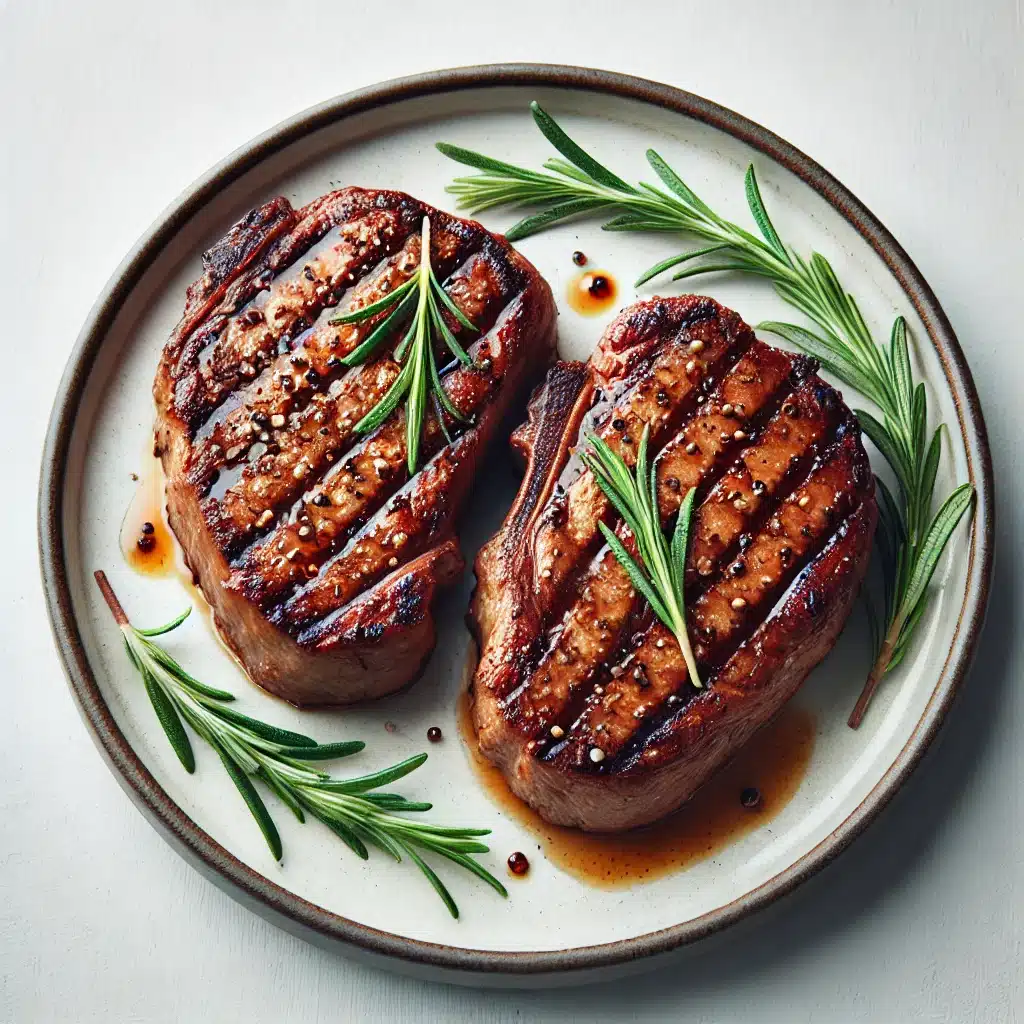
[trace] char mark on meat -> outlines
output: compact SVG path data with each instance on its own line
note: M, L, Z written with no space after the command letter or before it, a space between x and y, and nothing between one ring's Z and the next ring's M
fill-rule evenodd
M589 363L557 364L531 400L528 420L512 437L528 465L520 493L504 525L477 558L472 616L481 650L473 685L474 719L481 750L503 770L513 790L551 821L606 832L653 821L679 806L786 702L835 642L864 576L876 517L873 480L855 419L836 391L817 376L814 361L763 344L737 315L705 297L685 296L636 304L611 323ZM673 635L652 613L603 539L601 523L629 539L624 525L577 453L593 432L632 467L643 430L648 429L661 523L670 530L687 491L697 490L685 579L688 630L704 686L695 689Z
M167 476L168 517L226 639L256 683L299 705L346 703L390 692L415 678L434 644L432 609L437 591L459 577L463 563L454 532L480 461L507 415L553 358L555 310L550 290L531 265L498 236L401 193L346 187L297 210L280 197L249 213L203 255L203 273L188 291L185 313L165 348L154 386L158 412L157 445ZM452 301L477 329L472 333L448 318L472 362L442 369L442 386L466 423L439 423L435 409L425 416L419 471L409 479L403 406L367 435L355 428L388 391L401 367L394 354L401 331L355 368L344 362L386 313L360 323L332 324L331 319L384 298L418 271L423 217L431 219L431 266Z

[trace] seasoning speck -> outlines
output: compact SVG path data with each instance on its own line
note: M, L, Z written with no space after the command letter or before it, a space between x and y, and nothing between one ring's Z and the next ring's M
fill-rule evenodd
M575 250L572 255L572 261L577 266L585 266L588 261L586 254L579 250Z
M761 795L759 791L756 787L748 787L742 790L740 797L741 803L745 808L753 809L759 806L761 801Z
M594 763L601 763L605 758L605 752L599 747L592 747L589 754L590 760Z

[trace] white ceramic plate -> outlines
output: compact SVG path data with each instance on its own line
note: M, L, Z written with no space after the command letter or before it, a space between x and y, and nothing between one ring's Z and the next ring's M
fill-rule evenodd
M42 562L55 629L76 697L99 744L135 801L190 859L255 909L308 936L457 980L538 980L615 967L695 941L782 894L840 851L897 789L935 732L966 667L984 608L991 555L991 481L984 430L969 372L941 309L905 254L869 213L823 170L764 129L689 94L622 76L564 68L514 66L444 72L376 87L308 111L236 153L175 202L115 274L85 328L58 397L44 466L41 508ZM972 529L961 528L936 577L937 592L910 656L883 688L858 733L844 724L865 674L864 616L855 613L840 643L796 698L814 713L817 735L809 771L795 796L774 820L686 870L626 890L594 890L543 859L531 834L496 806L478 784L456 729L456 700L472 643L463 621L472 575L442 601L438 647L421 682L405 693L357 710L299 713L247 683L199 620L193 620L171 641L174 651L208 681L235 691L244 710L325 738L364 738L368 750L339 768L369 770L424 749L426 729L440 724L447 738L401 790L434 800L436 818L493 826L491 867L501 873L509 851L529 851L533 870L505 902L458 870L443 871L463 911L452 921L418 872L375 855L361 863L316 821L302 826L273 803L287 855L275 865L255 825L210 751L197 745L198 773L187 777L170 751L91 578L93 568L105 567L125 605L140 624L163 622L190 597L176 581L141 578L124 565L118 546L119 523L132 495L153 417L150 387L160 351L182 308L185 288L200 272L199 254L245 211L278 192L300 205L342 183L395 188L451 209L443 187L458 170L432 147L440 138L534 167L551 153L526 110L536 97L570 132L627 178L649 177L643 150L652 144L711 205L744 221L743 171L754 159L767 205L784 237L802 251L820 249L859 299L869 324L883 336L897 311L907 316L915 344L915 368L926 383L932 416L951 427L937 491L969 478L979 491ZM589 220L527 239L520 248L548 279L561 305L558 346L563 357L586 358L608 318L583 319L563 304L572 249L580 248L621 281L620 306L655 292L628 286L639 269L674 251L672 239L605 233ZM502 452L495 451L466 518L463 546L468 559L500 523L517 481ZM697 284L750 322L791 315L769 289L745 279L715 278ZM509 215L484 216L488 228L508 227Z

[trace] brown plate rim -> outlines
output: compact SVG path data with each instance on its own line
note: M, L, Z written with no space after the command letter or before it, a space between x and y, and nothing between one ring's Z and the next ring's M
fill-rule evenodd
M825 169L768 129L718 104L674 87L619 73L571 66L515 63L453 68L392 80L331 99L288 119L234 152L179 196L140 240L111 277L84 324L58 388L43 454L39 491L39 548L44 590L53 633L76 703L111 771L149 820L187 859L241 902L286 928L311 940L453 974L473 982L503 976L524 981L621 965L674 950L715 933L784 896L835 858L881 811L917 765L938 730L967 671L982 627L990 586L994 544L994 500L991 457L976 388L958 340L938 300L906 252L872 213ZM920 317L943 366L954 401L976 498L965 596L951 648L932 695L907 743L871 792L829 836L785 870L735 901L681 924L611 943L540 952L475 950L402 937L346 919L298 897L234 857L178 808L136 755L105 704L86 656L72 606L63 538L63 487L72 431L92 365L121 304L169 240L219 191L264 159L318 129L372 109L419 96L508 86L558 88L596 92L646 102L710 125L750 145L801 178L852 225L888 267Z

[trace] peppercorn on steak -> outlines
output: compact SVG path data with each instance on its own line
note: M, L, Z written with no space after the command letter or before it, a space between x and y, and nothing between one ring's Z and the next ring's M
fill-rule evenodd
M479 553L472 616L481 649L472 687L473 717L480 748L504 773L512 789L551 822L598 831L618 831L654 821L680 805L793 695L805 677L832 647L847 617L866 569L877 514L873 478L856 421L836 391L816 375L813 361L760 343L740 317L704 296L684 296L635 304L613 320L588 363L556 363L531 400L528 420L512 437L528 464L520 492L500 531ZM692 685L678 642L636 591L598 528L605 522L629 548L633 539L578 453L593 433L633 467L645 425L655 472L660 517L669 526L689 489L697 487L685 580L688 633L703 685Z
M165 348L154 385L157 408L156 447L166 473L168 518L225 639L255 682L297 705L343 704L388 693L415 679L435 643L432 607L437 589L458 579L464 565L453 530L481 457L510 410L553 358L555 309L549 288L529 262L479 224L450 216L401 193L352 188L329 193L298 210L279 197L252 211L203 256L204 274L188 290L185 312ZM457 419L439 401L424 415L417 473L408 472L405 409L400 404L373 430L355 428L380 402L400 373L402 330L397 330L364 362L349 368L345 361L389 313L387 309L360 322L331 324L329 320L379 301L418 273L423 217L430 218L430 266L451 301L476 330L470 331L438 301L438 312L470 358L441 368L437 381Z

